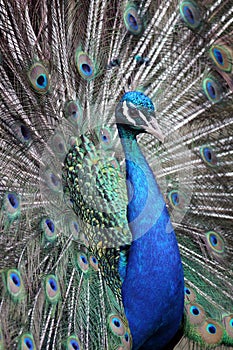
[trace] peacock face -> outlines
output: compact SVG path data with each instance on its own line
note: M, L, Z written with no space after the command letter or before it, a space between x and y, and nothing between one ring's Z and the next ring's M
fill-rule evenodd
M117 104L115 112L116 120L117 124L125 125L125 128L130 129L137 134L145 132L150 133L163 142L164 138L163 134L155 118L155 114L154 107L152 100L141 92L136 91L132 91L124 94L119 103Z

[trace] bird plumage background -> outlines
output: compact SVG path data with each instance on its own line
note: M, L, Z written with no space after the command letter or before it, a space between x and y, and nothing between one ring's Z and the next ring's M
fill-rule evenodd
M115 123L115 107L126 91L138 91L150 97L154 104L156 119L164 135L164 143L148 133L138 136L138 142L154 174L164 196L177 237L184 271L185 287L185 306L176 349L233 348L233 235L232 177L233 157L232 139L233 135L233 1L201 1L156 0L128 1L124 0L66 1L0 0L0 69L1 73L0 88L0 175L1 207L0 216L1 298L0 349L131 349L133 342L122 299L121 288L127 269L127 263L132 237L127 218L127 205L130 185L125 181L125 157Z

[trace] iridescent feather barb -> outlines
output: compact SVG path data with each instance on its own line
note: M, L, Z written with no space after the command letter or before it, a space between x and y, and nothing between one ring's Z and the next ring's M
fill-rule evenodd
M233 349L233 301L232 177L233 169L232 147L233 123L233 8L232 1L177 1L133 1L121 0L69 1L0 0L0 193L1 199L0 220L1 296L0 349L107 349L111 350L146 349Z

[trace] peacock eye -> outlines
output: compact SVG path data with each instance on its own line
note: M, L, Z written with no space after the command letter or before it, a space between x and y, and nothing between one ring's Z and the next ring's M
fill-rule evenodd
M7 271L6 276L6 282L7 290L13 299L14 300L20 300L24 295L24 287L22 278L20 272L16 269L11 269Z
M14 127L15 134L18 140L25 144L30 142L31 140L31 133L28 127L25 125L21 123L17 123Z
M79 228L77 222L73 222L73 226L76 232L80 231L79 230Z
M76 340L72 339L71 341L70 339L70 343L71 347L75 350L79 350L80 348L78 342Z
M122 342L124 346L124 349L129 350L131 349L132 344L130 336L128 332L125 332L125 333L122 338Z
M124 22L127 29L131 34L137 35L141 33L143 28L142 21L137 9L135 5L129 4L131 5L127 6L124 12Z
M80 103L77 101L70 101L65 104L65 114L66 118L68 118L71 123L76 125L80 125L80 124L82 120L82 109Z
M210 51L210 56L214 63L220 70L225 72L230 73L232 72L233 55L233 51L231 47L222 42L218 42L218 44L215 44L211 46Z
M88 264L87 260L85 256L81 255L80 258L83 263L83 264L87 265Z
M76 67L79 73L82 78L89 81L90 80L94 78L95 78L97 72L97 68L95 63L90 57L87 53L83 52L79 47L76 51L75 57Z
M49 187L53 192L59 192L61 188L61 182L57 175L53 172L52 173L49 169L45 171L45 185Z
M214 48L212 49L213 53L214 57L215 57L216 61L218 64L223 66L224 65L224 61L223 56L221 52L218 48Z
M45 280L45 291L47 299L52 303L57 303L60 297L60 289L58 281L56 276L54 275L48 275Z
M25 141L28 141L30 138L30 132L28 128L24 125L21 125L20 130L21 128L21 133Z
M19 201L16 194L12 193L9 193L7 196L8 201L10 205L13 209L18 209L19 205Z
M36 64L33 64L28 73L29 80L31 84L35 91L41 94L43 94L47 92L49 88L49 75L46 69L43 64L39 63L34 63Z
M54 233L55 229L55 226L52 220L50 219L46 219L45 222L48 228L51 233Z
M31 339L29 338L25 338L24 341L25 344L28 349L33 349L34 347L33 348L33 343Z
M206 319L203 323L199 325L197 329L202 338L203 341L207 344L218 344L221 340L223 336L223 330L221 326L218 323L211 319Z
M89 270L89 264L86 254L82 253L78 253L77 256L77 263L79 268L85 273Z
M225 327L227 334L231 337L233 337L233 315L231 314L229 315L228 315L224 317L222 323L223 321L223 324Z
M91 256L90 259L90 264L97 272L98 268L98 261L96 257L95 256Z
M21 283L20 279L17 273L11 273L10 276L10 278L13 283L16 287L20 287Z
M186 198L184 194L181 191L173 190L168 193L168 197L169 201L173 208L179 210L183 210L185 208Z
M184 288L185 302L190 303L190 302L194 302L196 298L196 295L194 291L188 287L185 286Z
M224 241L220 235L220 234L217 233L213 231L210 231L206 233L207 244L207 248L212 251L217 253L220 254L224 253L225 248L225 244Z
M198 307L196 306L191 306L190 311L192 314L192 315L197 316L200 314L200 311Z
M81 350L80 342L78 338L74 335L72 336L71 336L66 340L65 347L68 350Z
M46 219L42 219L41 224L41 228L45 239L49 242L54 242L56 239L57 238L56 229L54 222L49 218L44 218Z
M47 78L45 74L41 74L37 77L36 81L37 87L42 88L40 89L44 89L47 85Z
M216 166L217 162L217 159L216 154L215 154L213 149L209 146L201 146L200 149L200 153L201 157L205 163L209 165L210 166Z
M112 139L113 139L111 130L107 127L104 127L100 129L98 138L100 143L101 143L101 144L105 149L111 146L112 144Z
M67 153L67 150L65 141L63 136L58 133L53 136L51 142L52 143L51 145L53 150L55 154L59 159L63 161Z
M201 23L201 15L200 10L195 1L182 1L180 5L180 13L182 18L188 27L192 29L195 29L199 27Z
M66 225L69 227L69 231L72 235L74 240L79 238L79 225L77 221L76 221L74 217L70 216L72 217L68 217L66 221Z
M127 343L129 340L129 334L126 332L124 336L124 337Z
M185 305L185 308L187 316L188 319L191 324L196 325L201 324L205 319L206 318L204 309L198 304L197 303L193 304L194 303L189 303Z
M22 350L32 350L36 349L33 337L31 334L23 334L21 337L20 341L19 342L19 349Z
M112 315L111 317L110 315L110 324L111 330L112 330L114 334L121 336L123 336L125 333L125 327L120 317L116 315Z
M210 101L214 103L219 102L222 98L223 90L221 84L215 78L211 77L208 77L204 79L202 84L205 94Z
M208 324L206 327L206 330L211 334L215 334L217 330L216 328L217 327L212 324Z

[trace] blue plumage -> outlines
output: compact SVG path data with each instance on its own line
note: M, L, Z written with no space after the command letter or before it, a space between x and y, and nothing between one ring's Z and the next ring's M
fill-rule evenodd
M120 119L121 123L118 128L126 159L126 176L129 202L127 209L127 216L133 240L129 252L126 274L122 287L123 302L133 339L133 349L138 349L142 346L146 349L162 349L177 332L182 319L184 303L184 286L182 265L176 238L164 200L153 174L137 143L136 135L144 131L144 127L139 124L136 131L127 124L122 124L123 117L128 120L127 110L122 102L126 101L130 104L130 108L137 108L144 107L150 111L154 110L152 101L140 92L126 93L121 100L120 105L117 109L116 120ZM118 115L122 111L123 115Z

